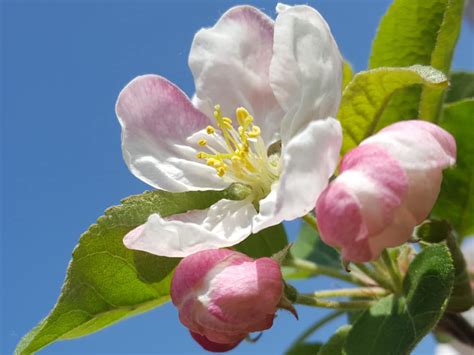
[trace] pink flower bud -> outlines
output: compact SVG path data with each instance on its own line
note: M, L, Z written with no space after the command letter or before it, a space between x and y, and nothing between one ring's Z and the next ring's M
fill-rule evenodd
M201 335L192 331L190 331L190 333L193 339L197 342L206 350L213 352L226 352L236 347L244 339L241 339L234 343L224 344L212 342L203 335Z
M191 331L191 335L201 346L207 350L218 352L226 351L235 347L251 332L262 331L272 327L274 316L283 295L283 283L279 264L271 258L262 258L255 260L241 253L225 249L212 249L195 253L183 259L176 269L171 285L171 297L174 305L178 308L180 321Z
M414 227L428 216L437 198L440 188L443 169L455 164L456 146L454 138L447 132L434 124L417 120L399 122L389 126L365 140L356 148L345 155L341 163L339 176L323 191L316 204L316 213L319 228L323 241L332 246L342 248L342 256L345 261L363 262L376 259L385 248L398 246L410 239Z

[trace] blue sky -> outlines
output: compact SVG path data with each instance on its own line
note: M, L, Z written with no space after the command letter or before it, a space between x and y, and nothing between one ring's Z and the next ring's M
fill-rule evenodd
M2 187L1 294L2 300L0 353L11 353L19 339L49 312L57 298L72 251L80 235L107 207L118 203L121 198L144 191L149 188L131 175L122 160L120 146L120 129L114 114L114 103L121 88L136 75L147 73L159 73L177 84L189 94L193 94L193 80L187 65L187 56L194 33L201 27L211 26L226 9L241 2L231 1L157 1L6 1L1 6L1 107L2 127L1 150ZM177 320L177 313L173 307L167 305L82 339L57 343L44 350L43 354L120 353L193 354L200 350ZM309 2L326 17L343 54L359 71L365 69L372 39L380 18L390 1L374 0L314 0ZM316 309L301 311L301 318L298 322L282 311L271 328L257 344L243 344L233 354L281 354L295 337L325 311ZM465 23L454 62L454 68L474 69L473 29ZM300 284L307 291L339 286L336 280L320 279ZM270 14L274 16L274 1L248 1ZM316 339L326 339L341 323L335 322L316 335ZM432 354L433 342L428 338L414 354Z

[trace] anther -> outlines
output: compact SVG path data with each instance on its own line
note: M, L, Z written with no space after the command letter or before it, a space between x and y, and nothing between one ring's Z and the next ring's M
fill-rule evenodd
M221 117L221 109L220 105L215 105L214 108L214 117L217 119Z
M198 142L199 145L202 146L206 146L207 144L207 143L206 139L200 139Z
M223 163L222 162L218 160L213 158L209 158L208 160L207 158L207 165L208 165L212 167L218 167L223 165Z
M214 134L215 132L215 131L214 127L210 126L209 125L206 129L207 134Z
M247 110L245 108L241 107L238 107L236 111L236 116L238 121L240 125L244 125L243 124L245 120L249 114Z
M252 128L252 129L248 134L249 137L254 138L255 138L259 136L261 132L261 129L257 126L254 125Z

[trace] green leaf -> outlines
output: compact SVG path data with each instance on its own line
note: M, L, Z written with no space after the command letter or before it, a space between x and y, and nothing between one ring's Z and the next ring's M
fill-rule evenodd
M463 7L464 0L395 0L382 19L376 36L373 42L369 64L369 68L375 68L389 66L408 66L416 64L429 65L445 73L449 73L454 49L460 32ZM396 94L383 116L381 120L387 124L403 119L418 117L432 121L436 121L443 97L443 88L424 87L421 94L419 88L404 90Z
M305 343L299 343L295 345L286 351L285 355L316 355L322 346L322 345L323 344L319 343L303 342Z
M445 106L442 117L441 126L451 133L456 140L457 146L457 159L456 168L445 170L440 195L432 213L436 218L446 219L451 223L460 237L460 240L466 236L474 233L474 131L473 127L474 121L474 99L470 99L454 103Z
M351 82L344 90L341 103L338 114L338 118L343 128L344 137L342 151L342 155L359 144L364 139L370 136L380 129L384 127L385 123L380 122L382 113L392 95L398 90L418 84L426 85L436 87L445 87L449 84L444 74L430 67L415 65L415 66L403 68L381 68L363 72L356 74Z
M358 310L347 311L347 317L348 323L352 325L353 324L357 321L360 316L364 313L364 311Z
M344 325L337 330L335 334L333 334L326 344L325 343L316 355L340 355L345 354L344 348L347 338L352 327L351 325Z
M449 249L453 260L455 271L454 285L448 305L447 310L453 312L461 312L469 310L472 304L472 293L466 261L457 241L452 232L452 228L447 221L430 220L423 223L417 230L417 236L430 243L436 243L445 242Z
M351 64L346 61L344 61L343 66L343 83L342 87L343 89L349 84L353 77L353 70Z
M411 263L403 284L403 295L398 296L392 295L383 298L360 316L353 326L348 336L345 346L346 353L350 355L408 354L425 335L433 328L444 313L453 286L454 276L454 266L448 248L442 244L428 246Z
M318 343L310 343L307 339L323 326L330 322L344 313L344 311L339 310L330 313L325 316L317 321L302 333L295 341L290 347L285 354L288 355L304 355L309 354L313 355L317 354L322 344Z
M308 260L317 263L317 264L339 268L341 267L340 257L338 252L333 248L322 242L318 233L307 222L303 222L300 229L297 240L296 240L291 249L291 254L295 257Z
M269 257L280 251L288 245L286 233L282 223L280 224L266 229L256 234L252 235L233 248L243 253L254 258Z
M308 260L316 263L320 265L329 266L337 268L341 268L340 254L335 249L322 242L318 233L310 225L303 221L297 239L293 244L291 248L289 257L293 257ZM283 268L284 272L285 278L297 279L306 278L313 275L308 272L297 270L295 268L286 266Z
M171 275L179 260L157 256L125 248L122 242L124 235L132 229L145 222L150 214L157 212L164 217L194 209L204 209L223 198L233 198L232 188L222 191L212 191L177 193L158 191L147 192L123 200L121 205L109 208L102 217L81 236L68 268L66 279L55 307L47 317L19 342L16 350L16 354L30 354L57 340L70 339L90 334L127 317L147 311L168 301Z
M445 220L438 220L433 219L425 221L420 225L416 228L415 233L417 239L421 239L429 243L439 243L445 241L448 236L451 232L452 226Z
M472 305L473 296L471 288L470 280L467 268L467 264L464 258L464 256L457 242L452 233L449 233L446 242L454 262L455 274L454 283L452 293L447 307L448 311L455 312L461 312L468 311Z
M445 102L450 103L470 98L474 98L474 73L470 72L452 72L450 79L450 86L446 94Z

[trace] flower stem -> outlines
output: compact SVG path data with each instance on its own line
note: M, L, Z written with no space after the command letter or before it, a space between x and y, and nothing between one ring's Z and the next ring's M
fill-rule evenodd
M375 271L364 264L360 263L356 263L358 264L355 264L360 271L364 273L370 278L375 281L378 285L386 289L394 291L394 286L383 277L383 275L379 274Z
M363 287L361 288L351 288L332 290L327 290L314 292L312 295L317 298L340 297L371 297L375 298L379 296L386 296L389 292L385 289L378 287Z
M309 213L304 216L303 215L303 220L317 231L318 231L318 228L316 218L310 213Z
M310 306L315 307L327 308L343 310L366 309L375 303L372 301L339 301L327 300L319 299L312 294L299 294L296 299L295 303L298 304Z
M382 259L385 264L386 268L387 269L394 284L396 292L401 293L402 289L402 280L398 269L394 264L393 260L386 249L385 249L382 254Z
M320 319L316 322L310 327L306 330L295 340L290 348L291 348L297 344L302 342L316 331L327 323L345 313L345 312L341 310L337 310L330 313L326 316Z
M296 268L302 271L308 272L313 275L324 275L339 279L347 282L356 284L360 285L364 285L363 282L357 279L351 275L344 273L335 268L330 267L317 264L310 261L305 260L297 258L293 258L286 261L284 266L291 266Z

